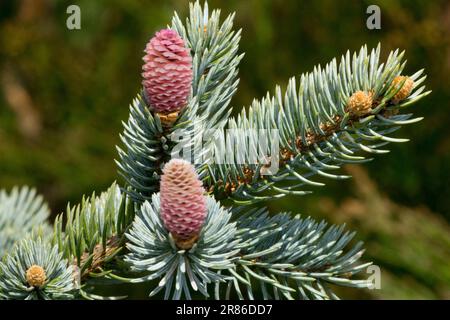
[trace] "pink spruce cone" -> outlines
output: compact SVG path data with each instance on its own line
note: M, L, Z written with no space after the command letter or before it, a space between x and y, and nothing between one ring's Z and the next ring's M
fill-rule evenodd
M179 111L187 104L187 100L190 93L192 81L192 59L190 55L190 51L185 45L184 40L173 30L165 29L158 32L148 43L145 50L146 54L143 58L144 62L142 75L143 79L142 83L145 95L151 108L160 113L170 113Z
M194 168L189 162L178 159L173 159L165 165L161 179L160 186L161 217L166 228L174 237L177 242L177 244L191 240L196 241L198 235L205 221L207 214L206 199L204 195L205 191ZM188 249L193 244L187 245Z

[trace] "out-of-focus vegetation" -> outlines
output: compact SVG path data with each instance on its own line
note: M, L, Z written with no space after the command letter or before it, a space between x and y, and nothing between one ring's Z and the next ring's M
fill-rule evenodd
M366 242L368 259L372 259L382 269L382 289L362 292L351 290L343 296L358 298L450 298L450 126L450 4L447 0L433 1L417 0L365 1L229 0L225 1L210 1L210 7L222 7L224 15L235 10L237 26L244 28L240 51L247 52L241 67L241 86L232 103L237 110L274 88L276 82L286 86L288 77L308 71L316 64L323 64L348 50L356 50L365 43L372 47L381 42L384 55L398 47L406 50L407 63L406 73L425 67L428 75L427 86L434 92L411 110L426 119L422 122L402 129L398 135L411 138L411 143L391 146L392 153L362 167L347 166L355 178L345 183L330 183L312 196L279 200L270 204L273 210L289 210L340 223L347 222L350 228L358 231L358 238ZM37 187L48 199L55 213L63 209L67 201L77 202L83 194L104 189L117 177L114 161L122 120L127 118L128 105L140 87L140 71L144 46L153 33L169 23L174 9L184 16L187 12L187 1L165 0L111 0L107 1L15 0L0 2L0 187L8 189L17 184L29 184ZM66 28L66 7L74 2L80 6L82 15L82 30L71 31ZM371 31L366 28L366 9L369 4L378 4L382 11L382 29Z

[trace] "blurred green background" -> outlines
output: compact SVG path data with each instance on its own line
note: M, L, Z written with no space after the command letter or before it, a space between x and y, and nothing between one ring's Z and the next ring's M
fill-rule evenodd
M411 143L391 146L392 152L364 166L348 166L344 169L355 177L343 184L327 180L327 187L317 189L313 196L279 200L270 204L273 211L288 210L325 219L334 223L347 223L350 228L358 231L357 240L365 240L367 249L365 259L374 261L382 270L382 290L350 290L342 293L345 298L383 298L450 299L450 125L450 2L417 0L361 1L211 0L210 8L222 8L223 15L236 11L236 26L243 29L241 51L247 53L240 67L241 87L232 103L236 110L248 105L254 97L260 97L277 84L285 86L289 77L311 70L315 64L324 64L348 50L357 50L364 44L374 47L381 41L383 56L396 47L405 49L408 62L405 73L410 74L424 67L428 75L427 86L434 92L412 108L416 115L425 117L424 121L401 130L396 136L411 138ZM178 0L111 0L105 1L19 0L0 2L0 187L8 189L15 185L28 184L36 187L46 197L55 213L62 211L68 201L76 204L83 194L104 190L117 176L114 161L122 121L127 118L128 105L140 88L140 71L144 46L154 32L170 23L174 9L186 17L189 2ZM382 29L370 31L366 27L366 9L372 3L381 7ZM72 3L81 7L81 30L70 31L66 27L66 9Z

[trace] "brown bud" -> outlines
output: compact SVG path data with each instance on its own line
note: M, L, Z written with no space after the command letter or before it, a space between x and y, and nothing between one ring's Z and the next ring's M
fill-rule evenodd
M403 100L404 100L410 95L414 85L414 81L410 78L406 76L396 76L392 82L392 86L398 87L396 86L398 86L404 81L403 85L400 90L396 93L392 99L392 103L397 104Z
M372 97L372 93L366 93L362 91L356 91L349 99L347 105L347 111L351 114L358 117L363 116L367 114L371 111L373 101Z
M27 283L31 286L35 287L39 287L43 286L46 280L46 274L44 269L40 266L36 265L32 265L26 272L26 277Z
M166 128L171 128L177 119L179 115L179 112L173 112L171 113L166 114L162 113L156 113L160 119L162 126Z
M177 238L177 237L173 235L175 242L178 248L184 250L188 250L192 248L197 241L199 237L198 235L195 235L188 239Z

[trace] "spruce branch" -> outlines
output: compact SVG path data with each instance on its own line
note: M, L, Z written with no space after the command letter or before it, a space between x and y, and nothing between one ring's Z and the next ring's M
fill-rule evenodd
M0 263L0 299L27 300L35 300L42 299L47 300L66 299L74 299L76 293L73 276L74 272L73 268L62 256L57 246L51 246L49 242L44 239L40 236L30 235L16 244L11 252L6 255L4 259Z
M161 163L163 163L168 156L169 145L160 118L154 115L148 108L141 95L138 95L130 106L130 110L128 122L123 124L124 130L120 137L125 148L116 147L119 155L120 160L116 160L119 169L119 173L125 180L127 184L131 189L127 191L130 197L135 201L139 202L150 198L152 193L157 191Z
M232 98L236 91L239 83L238 74L238 66L244 55L238 55L239 44L242 30L234 31L233 27L234 13L229 15L221 25L220 20L220 10L213 10L210 15L207 1L205 1L203 8L197 0L195 3L190 3L190 13L184 26L176 11L172 20L172 29L176 30L186 42L191 51L193 59L193 73L192 96L197 98L199 106L196 113L201 117L206 116L209 120L204 123L206 129L219 127L223 126L231 111L228 107Z
M98 277L100 273L105 272L105 264L110 261L123 249L124 241L124 234L134 218L134 209L132 204L121 192L119 187L114 183L107 191L97 196L93 193L91 197L83 198L80 204L73 207L68 206L66 214L61 214L55 219L53 242L70 262L78 268L79 278L83 281L87 280L90 276L94 277Z
M390 137L389 135L404 125L422 120L422 118L413 118L411 113L400 113L404 109L429 94L422 85L426 77L421 70L409 77L400 76L405 65L402 61L404 52L392 51L385 63L379 63L380 46L368 53L365 45L358 54L354 53L352 59L349 52L343 56L339 65L335 58L323 68L315 67L313 72L301 75L298 86L295 77L290 80L283 96L280 87L276 88L274 97L268 95L260 101L255 100L248 111L243 110L238 117L230 119L226 128L218 133L219 138L214 140L214 153L220 155L225 149L230 154L241 155L224 163L216 163L208 164L208 173L202 172L207 188L218 197L230 197L239 204L248 204L290 194L301 195L311 192L304 187L321 186L323 182L311 180L314 175L339 180L349 178L345 175L330 173L346 163L362 163L368 161L361 153L382 154L390 151L380 148L391 142L405 142L409 140ZM265 144L258 144L258 132L262 130L279 130L279 154L271 155L271 139ZM265 175L264 170L269 165L258 159L257 163L250 161L255 152L266 157L273 156L274 161L279 161L279 171L272 175ZM230 144L236 137L232 135L233 130L244 130L249 133L246 138L238 137L240 143Z
M0 190L0 259L13 246L15 242L23 238L29 233L37 228L41 228L44 233L51 234L51 228L47 222L50 212L48 205L44 201L42 196L38 195L35 189L31 189L27 186L19 188L15 186L9 194L4 190Z
M241 248L239 260L236 261L235 268L227 270L231 277L228 282L224 297L228 299L233 289L240 299L254 299L260 296L264 299L334 299L339 298L328 285L346 286L358 288L367 288L372 284L367 280L353 278L372 263L360 263L359 260L364 251L360 242L353 246L348 245L356 233L345 231L345 226L329 226L323 221L319 223L309 218L303 219L298 215L292 218L290 213L281 213L270 217L266 209L251 209L237 220L237 236ZM216 283L216 299L221 297L220 283Z
M164 299L178 299L182 298L191 299L195 292L200 292L204 297L209 297L208 285L217 282L222 282L226 280L218 271L233 267L233 263L239 250L235 237L236 223L230 222L231 213L210 197L206 198L207 212L207 217L201 232L192 247L188 249L179 248L173 236L165 227L160 214L161 207L159 194L155 194L152 198L152 202L144 202L137 214L131 229L127 234L128 242L127 247L130 252L125 258L125 262L129 263L133 272L146 272L144 276L128 280L132 283L147 282L157 279L160 281L148 296L152 296L164 289Z
M233 222L231 212L223 208L211 197L207 198L208 217L203 229L194 245L188 248L179 248L173 236L165 227L161 217L161 205L158 193L151 203L146 201L141 207L127 236L129 240L127 246L130 252L125 258L125 262L130 264L132 271L145 274L137 278L115 278L133 283L158 281L156 286L148 295L152 296L164 290L164 299L193 298L197 291L208 298L213 291L216 299L230 298L233 291L241 299L254 299L260 296L265 299L338 299L330 285L363 288L370 287L371 282L358 275L371 264L358 262L364 251L361 243L351 246L350 243L356 233L345 231L345 226L329 226L324 222L316 222L310 218L302 219L298 216L292 217L286 212L270 217L266 209L252 209Z

